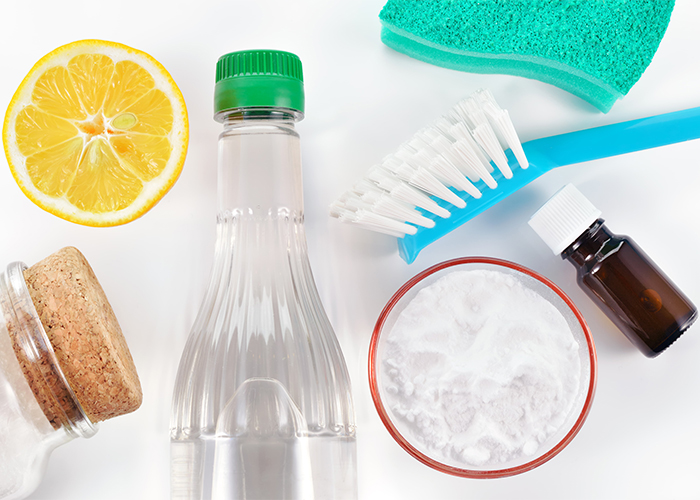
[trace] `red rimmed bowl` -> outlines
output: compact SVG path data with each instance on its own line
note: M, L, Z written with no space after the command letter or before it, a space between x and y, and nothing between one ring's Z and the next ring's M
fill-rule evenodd
M553 283L546 278L520 265L504 260L480 257L472 257L451 260L433 266L413 277L398 290L384 308L376 324L371 341L369 356L369 373L370 387L374 403L380 417L389 432L401 447L422 463L442 472L457 476L471 478L496 478L517 475L542 465L559 453L569 444L581 428L589 413L595 392L597 373L597 359L590 331L583 317L571 300ZM401 314L419 292L450 273L465 270L490 270L509 275L554 306L565 320L578 346L577 352L579 373L577 386L567 413L560 418L555 431L539 444L536 449L501 461L476 464L437 450L414 432L413 427L406 421L406 412L389 402L393 400L387 390L397 391L387 372L391 369L382 362L387 339ZM437 395L440 388L422 387ZM443 405L436 395L435 407Z

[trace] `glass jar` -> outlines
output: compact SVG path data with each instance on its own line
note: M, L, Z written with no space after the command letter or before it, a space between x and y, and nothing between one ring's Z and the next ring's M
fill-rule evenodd
M43 475L50 453L57 447L77 437L88 438L97 433L98 425L90 421L65 378L29 293L23 273L27 266L19 261L8 265L5 273L0 273L0 500L12 500L24 498L36 489Z

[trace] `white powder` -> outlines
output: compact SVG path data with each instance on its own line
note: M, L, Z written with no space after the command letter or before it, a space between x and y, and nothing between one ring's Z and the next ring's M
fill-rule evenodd
M519 459L536 454L540 446L564 424L578 394L581 366L578 344L564 316L548 301L525 285L515 276L503 272L486 270L452 271L419 292L401 313L386 338L382 358L385 405L401 424L401 430L410 441L419 442L431 457L467 466L486 466Z
M46 436L55 432L36 400L28 384L13 350L10 338L2 318L0 316L0 498L23 498L34 489L37 472L32 468L37 467L37 453L44 452L42 442L46 440Z

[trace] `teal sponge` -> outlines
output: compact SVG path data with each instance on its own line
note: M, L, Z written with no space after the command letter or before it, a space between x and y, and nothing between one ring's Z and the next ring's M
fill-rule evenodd
M389 0L381 11L382 41L390 47L417 59L448 68L477 73L502 73L522 76L553 84L582 98L604 112L609 111L615 101L628 93L650 63L667 28L675 0Z

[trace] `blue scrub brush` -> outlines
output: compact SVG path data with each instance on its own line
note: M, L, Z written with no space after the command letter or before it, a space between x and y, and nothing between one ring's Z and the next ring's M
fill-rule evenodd
M422 249L552 169L560 167L700 138L700 107L529 141L521 145L507 112L499 108L489 91L482 90L456 105L449 113L421 131L368 172L366 176L331 205L330 214L342 221L398 237L399 254L408 263L412 263Z

